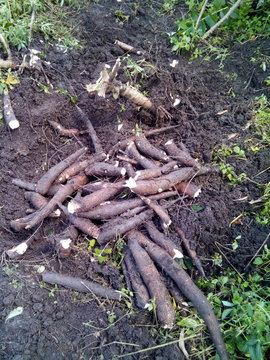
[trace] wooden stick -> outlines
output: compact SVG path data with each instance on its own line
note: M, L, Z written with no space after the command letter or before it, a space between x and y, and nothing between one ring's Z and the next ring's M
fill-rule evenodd
M16 129L21 125L16 117L12 107L11 102L8 91L6 88L3 93L3 107L4 119L6 123L12 130Z

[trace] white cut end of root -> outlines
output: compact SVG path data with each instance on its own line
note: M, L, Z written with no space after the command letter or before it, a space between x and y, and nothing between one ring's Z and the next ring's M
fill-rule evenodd
M108 205L111 204L111 201L107 201L100 203L100 206Z
M127 169L123 168L121 170L121 175L124 177L126 174L126 170Z
M56 209L54 212L55 216L59 217L61 214L61 210L60 209Z
M114 163L114 167L119 167L119 161L115 161Z
M170 64L170 66L174 68L177 64L178 66L179 61L177 60L173 60Z
M176 98L173 104L173 107L175 107L179 105L181 101L179 98Z
M63 249L69 249L72 242L73 241L69 238L67 239L60 240L60 244Z
M131 189L136 187L137 185L136 180L133 178L129 178L125 183L125 184L124 186L129 188Z
M144 307L144 309L147 309L149 307L150 303L146 303Z
M178 249L173 249L173 250L175 254L173 257L175 259L176 258L180 259L184 257L181 251L177 250Z
M173 143L173 140L169 140L165 143L165 147L167 145L169 145Z
M67 208L69 213L73 214L77 211L76 210L80 208L80 205L78 204L74 201L70 201L68 204Z
M122 131L121 130L123 126L123 123L118 124L118 128L117 126L118 131Z
M171 220L167 223L163 222L163 225L164 229L168 229L171 224Z
M200 194L201 193L201 189L199 189L194 193L193 198L197 198Z
M9 126L12 130L13 130L18 128L20 125L18 120L16 119L11 120L8 124Z
M178 169L178 165L177 164L172 168L174 169Z
M160 188L158 189L158 193L160 193L164 190L161 188Z
M110 156L109 158L109 154L106 154L106 158L104 160L105 162L109 160Z
M22 243L13 248L8 251L11 253L15 253L19 255L23 255L26 251L28 248L28 247L27 243L23 242Z
M105 64L105 66L104 67L108 69L112 68L111 67L109 64Z

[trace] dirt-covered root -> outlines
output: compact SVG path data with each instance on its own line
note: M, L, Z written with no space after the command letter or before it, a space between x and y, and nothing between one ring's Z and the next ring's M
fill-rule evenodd
M165 328L172 328L174 324L175 318L175 314L170 298L168 291L166 287L162 281L158 271L150 257L144 249L140 245L138 241L138 232L132 230L127 234L128 242L128 247L134 259L139 272L149 292L151 298L154 299L156 309L157 317L161 325Z
M130 290L134 293L135 300L136 306L142 309L146 309L149 306L150 302L149 303L150 298L149 293L142 279L142 278L137 269L133 256L132 256L129 248L126 248L124 252L124 258L122 263L122 267L126 282Z
M159 231L153 222L154 221L149 221L144 224L144 225L149 235L154 242L165 250L166 250L169 255L173 258L183 258L183 250L178 246L167 236L163 233Z
M200 168L200 166L199 162L192 157L189 152L185 145L182 143L180 143L180 147L179 149L172 139L166 142L164 146L168 155L177 160L179 164L189 166L193 166L196 168Z
M45 195L54 181L61 173L63 171L70 165L75 162L78 158L86 153L87 149L85 147L78 150L67 158L63 160L59 163L54 166L42 176L38 182L37 181L36 192L37 192L43 195Z
M121 295L118 291L108 288L97 283L86 280L79 278L72 277L70 276L52 272L47 272L42 274L42 281L55 285L60 285L73 290L86 293L92 293L100 297L113 300L121 301Z
M145 249L151 258L168 276L172 278L175 283L186 298L190 300L207 325L212 339L221 360L229 360L225 345L221 333L219 325L212 308L209 302L205 296L194 283L182 267L174 261L170 255L164 250L149 240L141 233L137 231L133 233L141 247Z
M190 243L186 237L185 236L184 232L178 226L174 226L175 229L180 238L182 243L188 254L192 260L194 265L195 265L199 272L201 276L206 277L205 274L202 264L196 253L196 251L191 248Z
M101 230L100 234L97 239L98 243L102 245L123 235L129 231L139 226L153 217L153 211L151 210L147 210L131 218L127 219L123 217L119 217L114 220L111 222L106 223L100 230Z
M73 248L75 242L78 237L79 234L77 230L74 226L70 225L65 230L60 233L51 235L46 239L53 244L56 252L59 258L65 258L69 257Z

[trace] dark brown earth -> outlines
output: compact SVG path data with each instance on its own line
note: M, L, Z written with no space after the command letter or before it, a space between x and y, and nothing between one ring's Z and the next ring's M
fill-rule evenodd
M223 73L219 70L217 61L207 62L200 60L190 64L186 56L172 53L169 41L163 34L173 29L173 16L161 14L162 1L126 1L122 3L104 0L97 3L90 2L84 10L70 21L79 23L80 37L84 44L84 51L59 52L54 46L46 46L38 41L32 46L44 52L46 61L51 63L44 69L53 87L48 94L40 90L36 82L46 83L42 73L25 71L20 82L10 94L14 110L21 124L20 128L11 132L4 125L0 126L1 199L0 250L3 255L0 273L0 314L2 324L0 330L0 359L11 360L113 359L119 355L146 348L176 339L169 331L164 331L161 338L153 315L149 312L128 308L126 304L102 300L63 289L56 290L42 283L36 267L42 265L48 269L104 283L118 289L125 287L121 271L110 263L99 265L91 261L92 256L83 245L83 235L70 258L59 261L46 239L51 232L58 232L65 227L66 220L47 219L40 228L28 232L14 233L9 229L9 221L24 216L27 205L22 190L11 184L13 177L36 182L47 169L79 148L81 143L88 144L86 135L70 139L59 136L49 125L47 120L58 120L66 128L83 128L74 105L67 96L57 93L56 89L66 89L78 99L78 103L89 115L105 149L109 150L117 141L130 135L137 124L144 130L170 124L180 124L179 129L156 137L154 141L159 144L171 138L178 142L182 140L188 147L192 155L204 163L210 163L215 149L222 143L243 143L251 134L252 126L247 129L245 125L251 120L254 97L266 92L264 81L267 76L258 65L249 61L259 46L266 55L270 55L270 41L259 40L232 47L230 56L225 60ZM262 196L261 190L251 181L235 186L227 185L219 175L209 175L196 180L203 190L198 200L178 204L170 213L189 238L201 259L207 276L217 274L229 265L228 261L240 271L244 271L245 266L264 240L269 230L255 222L254 215L243 216L240 223L229 226L230 222L244 211L249 212L253 210L248 203L236 200L247 196L249 200ZM169 123L137 108L124 99L114 100L110 95L105 100L88 95L84 86L97 78L100 70L105 63L112 65L118 56L126 56L125 52L113 44L116 38L132 45L145 52L141 56L130 54L133 60L143 59L153 67L145 79L139 74L136 79L157 105L162 105L174 116ZM266 148L255 155L247 152L247 161L232 159L238 173L246 172L250 179L270 166L270 151ZM175 344L132 356L126 356L125 359L182 359L179 347ZM35 242L20 261L10 261L5 257L4 251L26 239L35 232ZM224 254L222 268L215 267L212 260L221 247ZM25 309L21 315L5 322L6 316L19 305ZM116 21L115 11L120 9L130 18L122 24ZM269 173L265 172L255 178L258 183L269 183ZM239 246L236 251L230 250L233 240L240 235ZM121 132L117 131L117 117L121 117L124 125ZM191 209L192 204L200 205L202 209L199 213ZM175 109L172 105L176 96L182 100ZM169 65L173 59L179 59L179 64L174 68ZM231 133L239 133L233 140L228 140ZM120 77L123 82L129 80L123 72ZM224 115L216 115L223 110L228 110ZM236 96L231 96L232 90Z

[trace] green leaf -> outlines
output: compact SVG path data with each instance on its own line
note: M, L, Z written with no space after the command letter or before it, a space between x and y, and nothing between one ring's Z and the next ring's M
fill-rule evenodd
M227 316L228 318L228 316L232 311L234 309L228 308L230 309L225 309L222 313L221 319L224 320Z
M76 104L78 101L76 97L74 96L70 96L70 99L72 103Z
M255 265L259 265L263 264L263 262L262 258L258 257L253 261L254 266Z
M203 210L203 207L199 205L192 205L191 207L195 212L199 212Z
M89 242L89 246L92 248L95 246L96 242L96 240L95 239L91 239Z
M112 248L108 249L104 249L104 252L107 254L111 254L112 252Z
M227 301L222 301L222 304L227 307L232 307L235 305L231 302Z
M210 28L214 26L216 22L214 20L209 14L205 19L206 24L207 24Z

